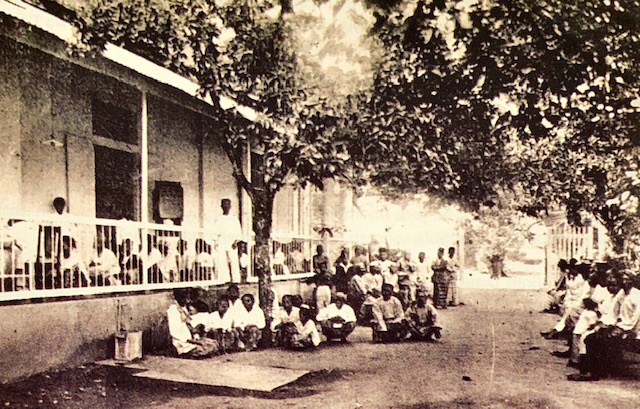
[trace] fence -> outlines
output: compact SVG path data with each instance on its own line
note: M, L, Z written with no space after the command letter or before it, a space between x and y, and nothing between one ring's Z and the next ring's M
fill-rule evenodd
M209 285L228 281L228 277L222 277L221 270L216 268L215 242L207 240L204 230L165 225L145 224L135 222L82 218L70 216L33 216L23 215L0 216L2 251L0 255L0 300L5 300L118 292L180 287L180 286Z
M332 264L335 261L343 249L347 249L350 256L353 255L353 247L356 243L348 240L332 239L327 240L309 236L297 235L276 235L272 238L271 253L271 263L273 278L275 280L285 279L293 277L300 278L308 277L314 275L312 264L313 257L316 253L317 246L322 245L325 253Z
M219 250L212 233L199 228L79 217L64 215L7 214L0 216L0 241L2 245L0 256L0 301L67 296L73 296L225 284L231 281L227 253ZM322 240L310 237L280 236L273 239L271 259L274 280L304 278L312 275L312 257L318 244L323 244L332 263L344 248L352 248L353 243L339 240ZM241 281L256 281L252 271L253 244L242 243L238 248L238 268Z

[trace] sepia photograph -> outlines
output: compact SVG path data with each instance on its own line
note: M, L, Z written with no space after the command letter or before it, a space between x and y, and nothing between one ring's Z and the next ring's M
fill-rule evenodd
M640 405L640 0L0 0L0 408L96 408L513 409L631 408Z

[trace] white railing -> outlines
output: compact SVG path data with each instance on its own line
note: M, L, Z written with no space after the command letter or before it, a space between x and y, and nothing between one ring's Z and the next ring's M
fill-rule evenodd
M177 226L77 217L65 215L2 214L0 218L0 239L2 243L2 251L0 255L0 301L35 298L84 295L193 286L222 284L230 281L228 272L215 266L221 265L215 243L203 229Z
M212 232L199 228L105 219L88 218L69 215L47 215L23 213L1 213L0 218L0 301L102 294L197 286L223 285L231 281L228 267L221 268L227 261L226 253L218 251ZM274 235L271 246L271 258L272 276L274 280L300 279L314 275L312 261L318 244L323 244L331 266L344 247L351 251L355 243L332 238L324 240L308 236ZM238 247L238 259L241 281L256 282L257 278L252 273L253 248L251 244Z
M300 235L293 235L273 234L270 249L272 280L279 280L293 278L303 278L312 276L316 273L313 270L313 257L316 253L316 249L318 245L322 245L326 254L329 259L331 268L343 249L347 249L351 258L353 254L353 248L356 244L355 242L333 238L329 239L323 239L316 237ZM256 281L257 277L251 276L248 281Z

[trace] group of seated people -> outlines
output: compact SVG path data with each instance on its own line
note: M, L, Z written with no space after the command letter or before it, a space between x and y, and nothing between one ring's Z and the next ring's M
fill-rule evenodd
M569 262L562 260L557 264L562 273L554 288L550 290L551 304L544 312L558 312L561 317L551 331L540 333L547 339L566 339L569 347L564 351L553 351L554 356L568 358L568 366L580 369L578 373L569 375L568 379L574 381L585 381L596 380L614 374L622 363L622 351L628 347L633 347L640 333L640 290L634 286L634 274L627 270L604 263L579 263L573 259Z
M231 284L224 295L216 299L216 310L211 313L206 302L191 295L189 290L179 289L174 290L174 302L167 311L169 330L173 345L180 356L193 357L202 357L231 352L256 350L258 346L272 344L289 349L304 349L318 347L323 340L345 342L350 333L356 328L356 317L352 308L345 303L346 297L342 294L336 294L333 302L317 313L297 295L286 295L282 297L281 306L273 309L273 318L268 328L263 310L259 307L252 294L243 294L240 298L238 285Z
M174 301L167 311L169 331L173 345L179 356L200 358L224 353L255 350L261 345L274 345L289 349L314 349L324 342L345 342L357 325L356 311L347 302L347 295L338 292L332 295L330 303L319 309L305 303L300 295L283 295L280 306L273 309L273 318L269 327L264 313L251 293L240 296L238 286L232 283L225 293L216 300L216 308L212 313L208 304L188 289L175 289ZM369 324L373 327L373 342L396 342L408 339L419 340L432 340L441 338L441 329L437 324L437 313L431 299L425 290L419 288L416 301L404 308L400 300L394 296L392 284L383 284L381 297L371 305Z

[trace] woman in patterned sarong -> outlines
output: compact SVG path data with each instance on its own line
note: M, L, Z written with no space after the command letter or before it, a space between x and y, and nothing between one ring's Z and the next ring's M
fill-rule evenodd
M447 268L447 262L444 258L444 248L439 248L437 254L437 259L433 262L431 267L434 273L432 279L434 286L434 300L436 308L447 308L447 297L449 282L449 274Z

